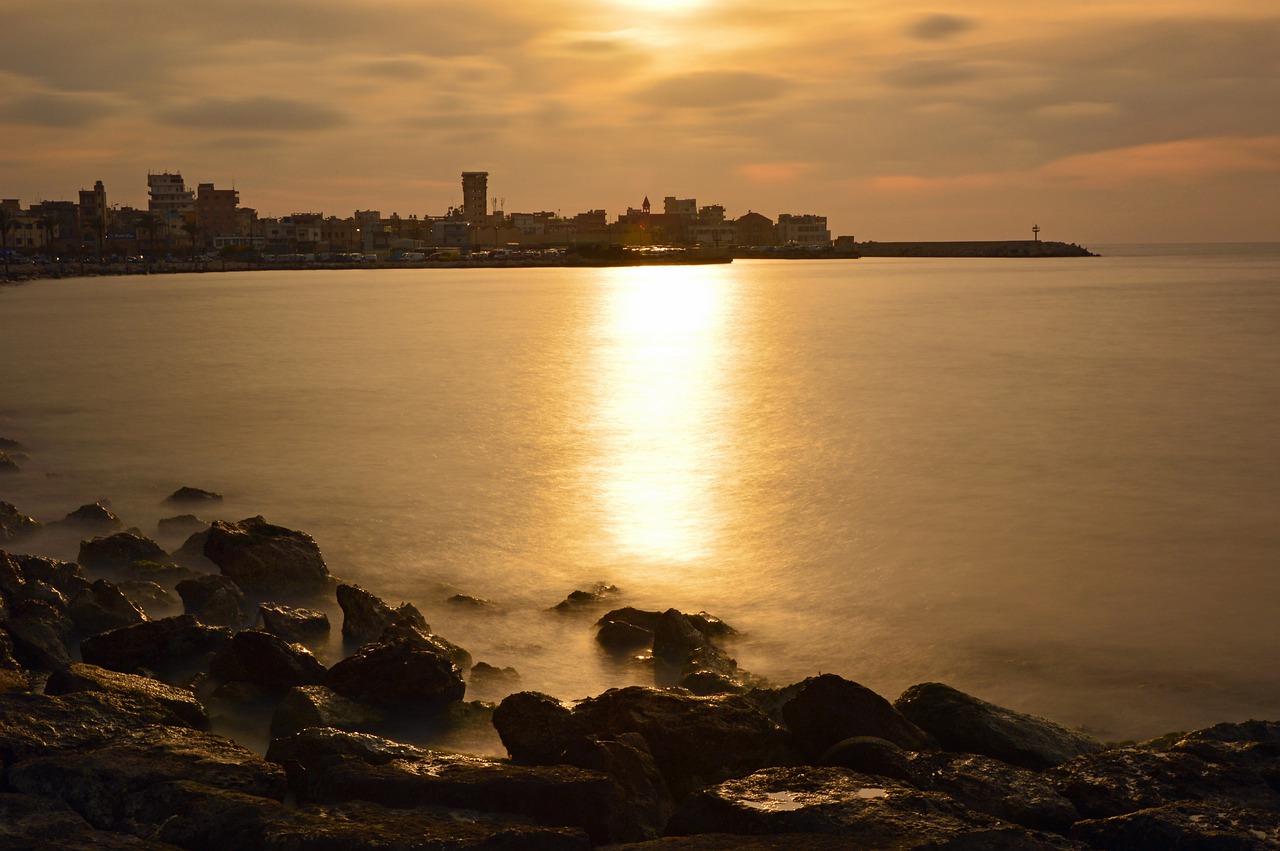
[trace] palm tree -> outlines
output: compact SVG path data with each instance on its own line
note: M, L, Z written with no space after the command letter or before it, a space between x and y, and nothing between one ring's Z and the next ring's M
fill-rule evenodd
M97 244L97 256L100 263L103 256L103 242L106 228L106 224L105 220L95 218L88 223L90 228L95 233Z
M136 224L137 231L146 231L148 235L147 246L148 244L148 258L151 251L154 251L154 230L160 223L159 217L151 213L145 213L138 217Z
M191 256L194 261L196 251L196 241L201 229L199 224L194 220L185 220L182 226L183 229L188 235L191 247Z
M45 235L45 244L48 254L53 255L55 246L54 243L55 234L58 230L59 220L56 215L44 215L39 221L40 226Z

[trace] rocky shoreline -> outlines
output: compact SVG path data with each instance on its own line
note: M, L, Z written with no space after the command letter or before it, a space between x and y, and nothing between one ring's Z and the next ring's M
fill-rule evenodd
M74 563L27 552L43 524L0 501L0 848L135 849L648 849L1253 849L1280 848L1280 722L1250 721L1170 734L1146 743L1104 743L1050 721L1002 708L938 683L920 683L892 701L844 677L826 673L787 685L767 683L740 669L731 654L735 629L707 612L647 611L618 605L624 594L607 585L572 592L552 610L594 631L602 652L645 661L654 683L613 689L573 704L519 688L517 673L485 664L431 629L427 612L408 602L395 606L331 575L313 538L259 518L204 523L196 515L221 500L217 493L184 487L167 498L176 514L162 523L190 532L185 544L171 553L97 503L42 526L81 537ZM508 758L468 754L447 746L478 730L497 731ZM340 608L344 657L326 667L313 651L329 642L331 603ZM20 444L0 440L0 477L24 460ZM213 731L240 728L269 745L262 754ZM497 704L466 699L481 680L508 694Z

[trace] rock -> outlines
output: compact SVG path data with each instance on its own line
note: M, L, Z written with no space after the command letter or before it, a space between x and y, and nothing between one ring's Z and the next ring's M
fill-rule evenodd
M210 524L194 515L190 514L184 514L160 519L157 524L158 532L163 535L190 535L205 531L209 528Z
M172 562L163 563L146 560L139 560L111 571L110 575L118 583L133 581L153 582L162 586L171 587L182 580L205 574L196 574L188 568Z
M328 616L322 612L301 608L295 608L273 603L265 603L260 606L259 612L264 631L274 634L290 642L307 645L324 643L328 639L331 629Z
M228 645L212 662L209 673L224 682L246 682L254 684L268 693L282 693L296 686L321 684L326 679L326 670L310 651L301 645L289 643L270 633L253 630L247 630L235 634Z
M398 759L414 760L424 754L425 750L374 735L345 731L324 727L311 727L291 736L273 739L265 756L268 760L284 766L291 772L307 773L339 758L352 757L373 764L383 764Z
M597 642L612 653L625 654L652 648L654 637L652 630L622 620L608 620L600 624L596 637Z
M600 772L613 778L624 790L633 822L627 832L635 832L646 838L656 838L662 835L675 809L671 795L644 739L637 734L623 734L614 738L584 737L572 740L563 753L563 762L577 767Z
M0 450L22 452L27 450L27 447L17 440L5 437L0 437Z
M28 598L11 602L8 619L3 626L12 640L14 658L25 668L41 671L55 671L70 665L76 646L76 632L74 624L64 610L44 600ZM27 583L28 587L44 583Z
M357 585L341 584L336 589L337 601L343 613L342 635L345 641L358 645L378 640L389 626L395 623L404 623L418 627L423 633L430 633L430 628L421 613L410 603L402 603L397 609L392 609L380 598Z
M679 687L701 696L720 694L743 693L746 689L737 679L718 672L703 670L694 670L683 675L678 682Z
M328 688L320 685L305 685L291 688L278 705L271 719L270 731L273 738L292 736L310 727L325 727L352 732L368 732L380 729L386 720L385 715L374 707L348 699Z
M0 450L0 475L19 472L20 468L18 464L7 455L6 451Z
M100 533L109 533L113 531L123 529L124 524L117 516L100 503L85 504L67 515L60 521L55 521L59 525L71 527L85 534Z
M247 593L283 593L306 594L329 591L332 587L332 579L319 549L314 540L304 533L269 524L259 515L236 523L213 521L204 544L204 555Z
M57 696L18 692L0 693L0 763L10 765L28 758L64 751L76 754L99 747L118 735L137 729L159 724L186 726L182 720L153 699L133 694L114 694L86 691Z
M181 613L181 607L171 594L155 582L142 580L122 580L115 584L129 600L139 607L150 617L167 617Z
M25 555L17 557L25 579L41 581L56 588L69 600L90 586L90 582L84 575L80 565L43 557Z
M223 649L231 641L232 631L227 628L202 625L193 615L182 615L144 622L86 638L81 643L81 654L85 662L125 673L134 673L141 669L154 669L171 678L180 679L201 665L205 659Z
M685 616L693 626L709 638L716 641L737 635L738 631L719 618L704 611Z
M118 851L140 851L172 849L171 845L143 840L133 836L96 830L64 802L35 795L6 792L0 794L0 847L14 851L29 849L44 851Z
M470 668L468 680L471 686L493 689L498 688L513 688L519 684L520 680L519 674L514 667L499 668L484 662L479 662Z
M439 635L430 632L419 627L407 620L402 620L391 623L376 640L380 643L404 642L412 645L436 650L442 653L461 670L469 670L474 662L469 652ZM412 611L416 614L416 609Z
M456 594L446 599L447 604L460 608L469 609L475 611L492 611L496 609L495 604L488 600L467 595L460 594Z
M283 770L222 737L183 727L149 726L119 734L91 751L57 752L20 761L6 769L6 779L13 790L64 800L96 827L142 833L155 829L173 813L162 797L158 803L150 791L165 781L186 781L280 801L284 796L287 784Z
M129 600L118 586L99 578L71 600L68 610L79 634L83 638L145 621L149 618L138 606Z
M977 755L936 752L913 755L910 760L910 769L914 785L924 790L942 792L972 810L984 813L1031 829L1065 833L1080 816L1073 804L1056 790L1048 779L1041 774L987 757Z
M219 574L207 574L195 578L185 579L177 583L175 589L182 599L185 613L193 615L205 625L238 628L245 620L244 608L245 598L243 593L230 578Z
M1168 851L1172 849L1205 849L1209 851L1247 851L1280 848L1280 814L1273 810L1254 810L1228 805L1208 805L1198 802L1187 801L1143 810L1110 818L1078 821L1070 831L1071 838L1083 841L1093 848L1133 851Z
M112 571L127 567L138 561L162 562L168 560L168 554L153 541L145 537L128 532L119 532L112 535L81 542L77 561L85 567L99 570Z
M912 767L911 754L892 742L874 736L859 736L845 739L831 746L820 758L819 764L826 766L838 766L862 773L886 777L918 785L918 772Z
M572 613L587 610L618 594L619 590L617 586L603 583L597 583L592 590L575 590L568 595L565 600L553 607L552 610L562 614Z
M12 638L3 626L5 618L0 618L0 673L5 674L0 679L0 694L16 686L15 680L7 675L11 672L25 671L15 656L15 647ZM0 614L4 614L3 597L0 597Z
M203 572L207 572L218 567L204 555L204 547L209 535L210 529L206 528L192 533L182 545L172 553L172 558L181 565Z
M565 750L571 742L585 737L585 731L568 707L552 696L537 692L527 691L509 695L494 709L493 725L513 761L519 764L534 765L546 765L559 763Z
M826 674L804 680L795 692L795 696L782 707L783 716L800 750L811 758L816 758L839 741L857 736L872 736L887 740L907 750L923 750L936 746L931 738L894 708L887 700L861 685L832 674Z
M1033 833L981 814L973 813L943 795L918 790L897 781L835 768L805 767L773 767L689 795L678 808L667 830L673 834L724 833L757 835L764 834L818 833L847 837L851 847L882 849L1006 849L1075 849L1084 847L1059 837Z
M0 501L0 544L16 541L29 537L41 529L41 524L34 519L19 512L15 506L7 502Z
M324 684L350 699L390 709L432 714L440 712L451 702L461 700L465 693L465 684L458 668L438 649L401 642L365 644L354 654L332 666Z
M670 789L678 795L701 783L712 782L767 766L791 763L796 759L788 744L788 735L754 705L738 695L699 697L676 691L635 686L612 690L580 702L572 712L574 720L586 733L605 736L637 733L644 738Z
M0 592L15 598L19 598L26 595L25 587L26 583L25 573L20 563L6 552L0 549Z
M662 616L662 612L642 610L630 606L611 610L596 621L596 626L601 627L611 622L629 624L651 633L656 629L658 623Z
M655 682L659 685L674 685L691 674L704 672L718 675L726 680L733 681L737 674L737 663L722 650L714 645L709 637L694 626L688 617L674 609L670 609L662 614L654 630L653 645L653 654L655 661Z
M51 675L45 685L45 693L51 695L61 695L87 691L146 698L153 700L195 729L209 729L209 720L205 709L190 690L170 686L153 679L109 670L93 665L77 663Z
M181 487L165 499L166 503L174 504L189 503L213 503L222 502L223 498L220 493L189 487Z
M1076 756L1101 751L1102 744L1085 735L1048 720L1017 712L974 698L944 684L926 683L909 687L893 705L911 722L934 736L946 750L980 754L1034 770L1039 770L1061 764Z

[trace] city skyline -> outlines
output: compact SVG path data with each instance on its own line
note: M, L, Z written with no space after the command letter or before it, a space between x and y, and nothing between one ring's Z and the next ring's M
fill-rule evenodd
M808 0L782 8L711 0L557 1L534 9L479 2L462 11L439 3L278 3L266 8L234 0L200 9L133 0L107 5L72 1L38 13L8 10L0 43L0 195L31 201L67 198L103 179L115 205L146 206L145 172L176 171L241 192L242 203L268 215L374 208L403 215L433 213L463 203L456 173L463 167L491 173L489 195L510 211L607 209L612 217L648 197L674 193L744 212L820 211L835 232L876 240L1020 238L1037 222L1045 238L1080 242L1277 240L1280 215L1280 17L1262 0L1147 5L1121 0L1050 9L986 0L955 9L916 3L848 3Z

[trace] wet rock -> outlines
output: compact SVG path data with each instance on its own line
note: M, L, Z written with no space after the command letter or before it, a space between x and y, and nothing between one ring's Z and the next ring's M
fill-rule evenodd
M622 623L631 625L646 631L651 634L656 628L658 623L662 616L662 612L643 610L628 606L612 610L599 618L596 622L597 627L602 627L608 623Z
M1212 805L1189 801L1142 810L1110 818L1078 821L1071 829L1069 836L1087 843L1091 848L1124 851L1168 851L1172 849L1204 849L1208 851L1249 851L1280 848L1280 814L1273 810L1253 810L1234 806Z
M5 551L0 550L0 593L16 598L25 596L26 577L24 571L19 562Z
M149 620L143 610L131 601L118 586L100 578L91 584L70 601L68 610L81 638L87 637Z
M505 667L499 668L484 662L478 662L470 668L468 680L471 686L491 689L504 688L513 688L519 685L520 679L518 671L512 667Z
M651 648L654 636L652 630L621 620L607 620L600 625L596 635L596 641L611 653L626 654Z
M328 640L331 629L329 618L325 613L303 608L296 608L274 603L265 603L260 606L259 613L264 631L271 633L291 642L305 645L322 643Z
M129 532L119 532L112 535L81 542L78 559L79 563L88 568L107 571L113 571L128 567L135 562L142 561L160 562L167 561L169 555L157 544L148 538Z
M165 499L165 503L174 504L205 503L215 503L222 502L223 498L220 493L185 486L180 488Z
M25 668L41 671L55 671L70 665L76 652L77 642L75 625L65 611L45 600L28 598L11 602L9 615L4 627L12 640L14 657ZM44 583L27 583L28 589Z
M194 671L207 659L224 648L231 639L232 631L227 628L202 625L193 615L183 615L149 621L114 630L84 639L80 646L84 662L126 673L134 673L140 670L153 669L170 678L179 678Z
M178 582L175 589L182 599L185 613L193 615L205 625L238 628L245 620L244 608L245 598L243 593L230 578L219 574L207 574Z
M909 753L894 743L881 738L870 736L859 736L845 739L831 746L817 762L822 765L847 768L862 773L892 778L917 785L917 771L912 768L911 757Z
M445 654L436 648L399 641L392 643L373 643L364 645L354 654L332 666L324 684L350 699L394 710L411 710L426 714L437 713L451 702L461 700L465 693L465 685L459 669Z
M0 672L7 672L24 670L14 654L15 650L13 640L3 625L5 618L0 618ZM14 681L7 676L0 680L0 693L14 686ZM4 609L3 598L0 596L0 614L5 614Z
M425 630L408 620L399 620L389 625L376 640L379 643L391 643L402 642L410 645L434 650L443 654L461 670L469 670L473 663L472 655L463 648L436 634Z
M41 524L33 518L23 514L13 505L7 502L0 501L0 544L21 540L34 534L41 529Z
M23 445L20 441L10 438L4 437L0 437L0 449L7 452L14 451L19 452L26 451L27 447Z
M714 782L728 776L744 774L764 766L791 763L797 758L788 746L788 735L754 705L739 695L700 697L677 691L635 686L612 690L580 702L573 711L574 721L589 734L614 736L635 732L644 738L670 788L677 795L700 783Z
M184 514L160 519L157 525L158 531L163 535L185 535L189 536L196 533L205 531L210 527L209 523L192 514Z
M286 791L286 777L280 768L227 739L193 729L164 726L150 726L117 735L92 751L58 752L23 760L6 768L6 778L11 789L63 800L96 827L140 833L148 833L170 816L172 810L149 802L150 790L162 782L180 780L281 801Z
M55 521L57 525L71 527L84 534L104 534L123 529L124 525L121 519L100 503L93 503L84 505L69 513L61 521Z
M75 596L91 585L90 581L85 577L79 564L43 557L24 555L16 558L22 568L23 575L29 580L41 581L57 589L69 599Z
M681 803L667 829L673 834L724 833L757 835L767 834L815 833L842 836L859 843L856 847L899 850L928 848L1021 849L1082 848L1076 843L1044 834L1035 834L984 815L971 812L942 794L920 791L900 782L837 768L813 767L774 767L691 794Z
M492 611L497 608L494 603L488 600L467 595L460 594L456 594L446 599L445 603L459 608L468 609L475 611Z
M214 563L205 556L204 547L209 535L210 529L206 528L192 533L180 547L172 553L173 560L179 564L199 571L206 572L217 567Z
M322 727L309 727L292 736L276 738L271 742L266 755L267 759L287 768L292 773L299 773L305 781L305 773L340 758L351 757L373 764L384 764L397 759L415 760L424 753L423 749L374 735Z
M63 751L78 753L98 747L120 734L153 725L186 725L174 713L152 699L142 696L85 691L56 696L14 691L0 694L0 763L11 764L32 757Z
M1021 713L991 704L939 683L925 683L910 687L893 705L917 726L931 734L947 750L980 754L1038 771L1062 763L1076 756L1101 751L1102 744L1085 735L1048 720Z
M493 725L513 761L519 764L544 765L558 763L570 743L585 736L585 729L575 718L571 710L556 698L539 692L525 691L509 695L494 709Z
M674 811L674 804L665 782L644 739L637 734L630 733L614 737L584 737L572 740L564 751L562 759L565 764L600 772L613 778L624 789L633 823L627 832L635 832L646 838L656 838L662 835Z
M811 758L816 758L833 745L844 739L860 736L873 736L890 741L908 750L923 750L936 746L931 738L894 708L887 700L866 687L831 673L807 679L800 683L793 698L782 707L783 716L799 748Z
M118 583L133 581L153 582L166 587L172 587L182 580L205 574L196 574L188 568L172 562L159 562L144 560L138 560L109 572L109 577Z
M590 590L575 590L568 595L565 600L553 607L552 610L562 614L568 614L588 610L615 596L620 592L617 586L604 583L598 583Z
M990 815L1032 829L1064 833L1081 817L1071 802L1061 795L1043 775L987 757L976 755L936 752L911 756L910 771L914 785L924 790L942 792L972 810Z
M317 593L332 590L332 578L315 541L307 534L267 523L260 515L234 523L213 521L204 544L204 555L247 593Z
M672 608L662 614L654 630L653 645L653 655L655 662L655 682L659 685L675 685L694 673L711 673L731 682L738 676L736 661L714 644L706 634L694 626L689 617Z
M93 665L78 663L53 673L45 684L45 694L60 695L89 691L151 699L167 709L194 729L208 729L209 721L205 708L189 690L168 685L153 679L109 670Z
M385 714L374 707L348 699L321 684L292 687L278 705L271 719L270 731L273 738L292 736L310 727L324 727L353 732L368 732L380 729L387 721Z
M0 847L14 851L29 849L44 851L82 851L89 849L97 851L146 851L152 849L173 851L171 845L143 840L133 836L96 830L64 802L35 795L6 792L0 794Z
M720 694L742 693L746 691L746 687L735 678L719 672L703 670L694 670L682 676L677 685L696 695L704 696Z
M154 581L140 580L121 580L115 584L129 600L140 608L150 617L166 617L181 613L181 607L170 593Z
M246 682L254 684L269 693L282 693L296 686L321 684L326 679L326 670L310 651L298 644L292 644L270 633L254 630L247 630L235 634L228 645L214 660L210 668L211 674L224 682Z
M380 598L357 585L338 585L336 592L337 601L343 613L342 635L345 641L358 645L378 640L389 626L400 623L418 627L423 633L430 633L430 628L420 611L410 603L403 603L394 610Z
M4 451L0 449L0 475L19 472L20 468L18 464Z

